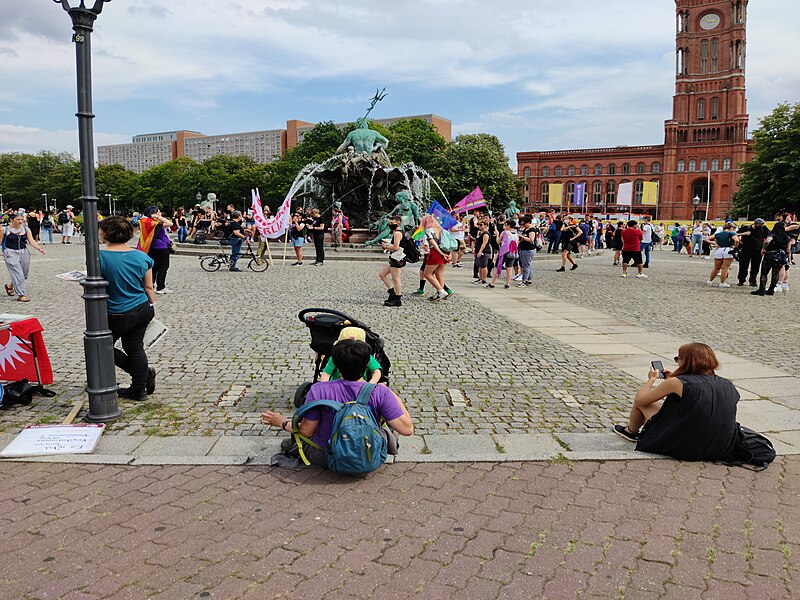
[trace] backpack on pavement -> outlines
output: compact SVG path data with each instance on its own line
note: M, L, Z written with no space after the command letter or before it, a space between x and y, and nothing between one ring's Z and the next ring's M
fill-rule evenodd
M368 404L369 399L376 386L370 383L364 383L355 400L344 404L329 400L317 400L302 405L294 414L292 420L292 431L297 431L299 422L304 414L312 408L324 407L331 409L334 413L332 432L325 451L328 469L336 473L352 475L364 475L375 471L386 461L388 448L386 439L382 436L380 426ZM319 449L318 445L296 432L295 437L301 458L306 465L310 465L303 451L303 441Z
M776 456L776 452L770 440L764 436L752 430L737 423L737 437L734 450L735 460L722 463L731 466L740 466L751 470L758 471L765 470L774 460Z

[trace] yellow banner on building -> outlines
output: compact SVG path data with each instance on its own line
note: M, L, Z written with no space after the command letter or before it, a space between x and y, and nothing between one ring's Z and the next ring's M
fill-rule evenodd
M642 205L657 205L658 203L659 182L644 182L642 201Z
M548 201L549 205L554 206L561 206L563 199L563 184L557 184L550 183L548 186Z

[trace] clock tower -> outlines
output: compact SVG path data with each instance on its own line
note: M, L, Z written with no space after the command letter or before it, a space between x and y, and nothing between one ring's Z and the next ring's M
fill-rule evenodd
M665 154L662 207L675 218L714 218L728 214L742 163L748 160L748 118L745 93L746 21L748 0L676 0L676 80L672 118L665 123Z

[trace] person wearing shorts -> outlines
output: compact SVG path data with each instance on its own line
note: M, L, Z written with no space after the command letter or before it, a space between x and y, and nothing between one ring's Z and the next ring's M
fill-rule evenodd
M730 265L733 263L733 256L732 252L734 247L739 241L739 237L735 234L736 226L731 222L726 222L721 232L718 232L704 238L704 242L715 243L717 247L714 252L714 265L706 285L712 286L717 275L720 274L720 288L727 288L732 287L726 281L728 277Z
M402 223L402 218L397 215L391 217L389 223L389 228L392 232L391 242L384 240L381 243L383 250L389 254L389 264L381 270L378 276L383 283L387 288L389 296L383 306L398 307L402 305L401 298L402 291L401 280L401 269L405 266L406 262L403 257L401 242L403 238Z
M571 255L578 252L578 245L577 241L582 233L580 229L572 217L565 217L563 225L561 229L560 241L562 260L562 264L560 268L555 271L564 273L567 262L571 263L571 270L577 269L578 267Z
M303 265L303 246L305 241L306 227L305 221L300 213L295 213L292 218L291 229L290 235L294 251L296 255L296 261L291 266Z
M478 274L473 284L477 285L487 283L489 265L492 255L492 247L490 243L490 235L488 231L489 224L488 219L479 221L478 228L474 243L474 260Z
M643 231L639 229L637 221L633 220L629 220L626 228L621 232L622 246L622 266L623 270L622 277L627 277L627 267L631 261L637 268L638 272L636 278L647 278L647 275L643 274L643 265L641 245L643 237Z

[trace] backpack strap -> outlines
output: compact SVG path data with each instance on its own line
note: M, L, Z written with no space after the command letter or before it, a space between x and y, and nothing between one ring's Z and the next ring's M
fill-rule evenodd
M292 421L292 434L297 444L300 457L306 466L310 466L310 462L305 455L303 448L303 441L316 449L321 450L320 446L307 437L302 435L297 431L299 422L302 418L304 414L313 408L325 407L331 409L335 413L345 406L341 403L329 400L318 400L304 404L293 414Z
M355 401L359 404L363 405L367 405L372 393L376 386L376 384L370 383L365 383L360 390L357 397Z

